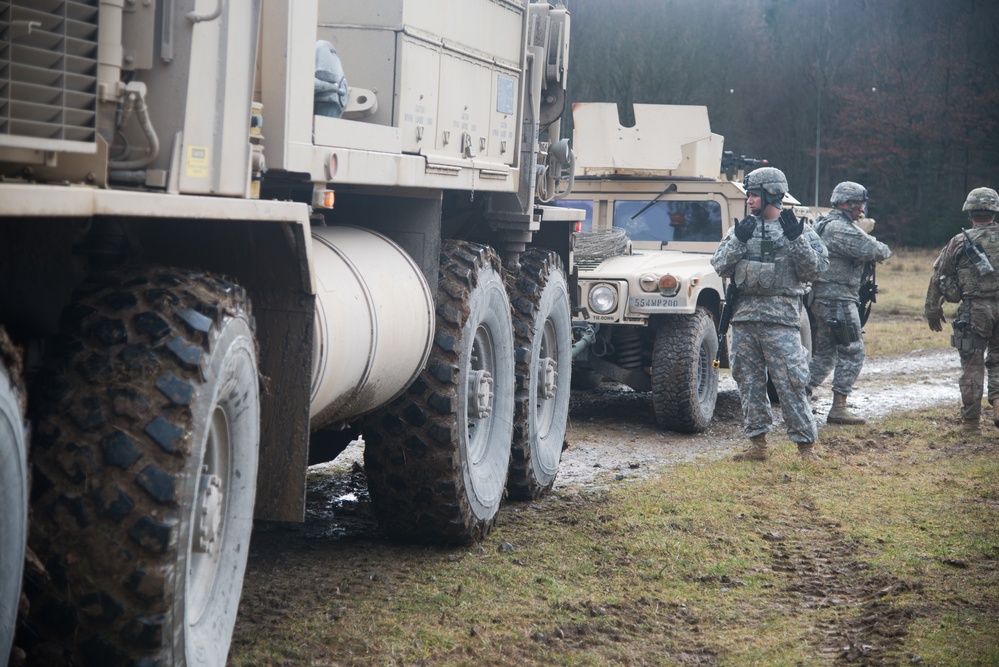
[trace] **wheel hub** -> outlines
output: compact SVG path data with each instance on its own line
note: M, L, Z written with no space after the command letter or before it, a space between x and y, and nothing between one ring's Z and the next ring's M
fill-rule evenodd
M468 413L471 418L484 419L489 416L492 410L493 396L493 378L490 372L485 370L470 370L468 384Z
M196 552L212 555L217 548L218 538L221 532L223 499L221 478L217 475L209 474L203 474L201 481L202 492L197 514L196 543L193 548Z
M548 400L555 399L557 383L557 363L555 359L549 357L541 360L539 364L540 376L540 380L539 387L541 398Z

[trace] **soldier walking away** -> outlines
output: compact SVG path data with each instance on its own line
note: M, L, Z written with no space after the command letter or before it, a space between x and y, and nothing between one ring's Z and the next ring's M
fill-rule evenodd
M734 459L765 461L768 457L766 437L773 423L767 388L768 374L777 390L789 438L797 444L800 457L808 459L818 458L813 446L817 438L817 428L804 390L809 378L807 354L800 337L800 315L807 282L816 279L828 266L828 253L820 238L789 210L781 210L781 201L788 188L785 174L772 166L751 171L744 180L751 214L736 223L713 255L711 262L717 273L735 282L739 295L731 321L733 330L730 357L733 377L738 384L744 419L744 432L750 439L751 445Z
M890 248L854 224L865 214L868 198L866 187L846 180L833 189L831 197L832 211L818 220L815 229L829 251L829 268L812 284L810 308L816 322L807 392L809 397L833 370L833 404L827 416L828 424L864 424L865 420L847 410L847 397L852 391L866 356L860 311L860 288L865 269L871 262L881 262L891 256Z
M999 287L999 272L994 267L999 255L999 227L994 220L999 208L999 196L995 190L983 187L971 190L961 210L968 212L972 225L971 231L963 230L948 242L935 262L927 293L924 312L931 330L940 332L945 321L942 305L943 301L959 303L954 322L951 343L958 350L962 369L959 382L962 402L961 415L965 430L972 433L980 431L981 404L986 370L988 374L988 401L993 407L993 422L999 427Z

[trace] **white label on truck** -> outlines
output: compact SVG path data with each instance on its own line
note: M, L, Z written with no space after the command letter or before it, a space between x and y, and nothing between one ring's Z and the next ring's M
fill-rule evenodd
M680 307L680 302L677 298L654 297L634 297L629 300L629 307L633 309L664 309L668 308L673 309Z
M515 108L516 86L516 81L511 77L501 75L497 75L497 112L510 115L514 114Z
M209 152L208 147L194 146L188 146L186 169L186 176L193 178L207 178L209 174L208 156Z

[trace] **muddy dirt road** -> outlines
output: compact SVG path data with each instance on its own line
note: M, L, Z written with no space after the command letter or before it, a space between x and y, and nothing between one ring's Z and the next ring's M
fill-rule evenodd
M563 456L556 488L572 485L590 485L644 474L668 464L702 455L724 455L747 444L741 432L741 411L736 385L729 371L723 371L714 421L705 433L690 436L663 431L655 424L650 395L636 393L621 385L606 383L593 392L578 392L573 397L568 437L571 447ZM917 351L906 357L868 361L848 402L850 410L868 419L882 417L893 412L910 410L928 406L953 404L956 416L960 400L957 382L960 367L956 352L946 351ZM815 414L820 428L820 449L825 417L832 403L831 378L816 390ZM775 440L779 442L784 430L779 408L774 406Z
M728 371L723 371L714 421L705 434L683 435L661 430L654 421L650 394L637 393L619 384L605 383L593 391L573 393L567 437L572 446L564 453L554 492L571 488L593 488L637 479L660 472L671 464L701 456L724 456L746 444L741 431L741 413L736 386ZM370 511L364 475L361 469L362 447L354 444L335 461L318 468L331 473L310 484L307 496L306 523L256 526L247 578L250 591L254 577L264 576L254 567L255 557L263 551L273 551L275 539L284 550L308 549L309 538L364 537L382 539ZM955 416L960 401L956 382L960 364L953 350L925 352L917 351L904 358L868 361L849 402L850 409L870 420L894 412L941 404L954 406ZM816 391L815 411L820 427L820 451L825 418L832 401L829 381ZM779 409L775 407L774 441L779 447L784 429ZM281 576L272 569L266 576Z

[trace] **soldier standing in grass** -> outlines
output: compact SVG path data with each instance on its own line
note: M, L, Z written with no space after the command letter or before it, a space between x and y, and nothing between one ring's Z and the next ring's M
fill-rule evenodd
M809 397L833 370L833 404L827 416L827 424L864 424L864 419L848 411L846 401L862 368L866 355L859 309L860 301L859 290L865 267L869 262L880 262L890 257L891 252L887 245L878 241L854 223L864 215L868 199L867 189L856 182L845 181L837 185L831 195L832 211L818 220L815 229L829 251L829 268L812 284L811 311L816 321L816 326L807 392Z
M820 238L789 210L781 210L782 197L789 190L785 175L778 169L765 166L746 175L744 184L748 194L747 205L752 213L736 223L713 255L711 262L718 275L731 279L739 292L731 322L733 331L730 352L732 374L738 385L744 419L744 433L751 439L750 447L735 456L735 460L768 460L766 436L773 424L767 389L768 374L776 387L790 440L797 444L799 455L807 459L818 458L813 446L817 438L817 427L804 391L809 377L807 354L800 337L802 298L806 291L806 283L818 277L828 267L828 253Z
M995 190L982 187L970 191L962 208L970 217L972 228L953 237L935 261L923 311L932 331L940 332L945 321L942 306L943 301L960 302L953 325L952 345L958 349L962 369L959 382L962 401L961 416L966 432L980 432L981 405L986 371L988 375L988 401L993 407L993 422L999 427L999 311L999 272L994 268L999 257L999 227L994 220L999 208L999 195Z

